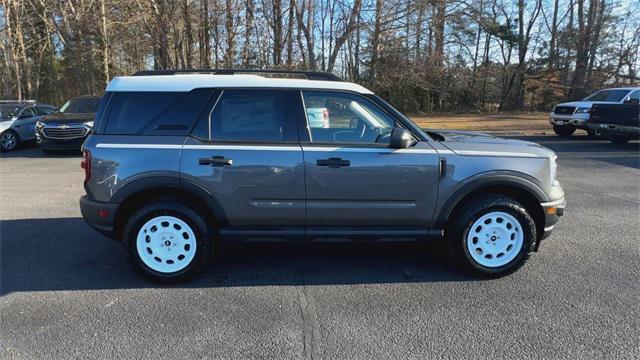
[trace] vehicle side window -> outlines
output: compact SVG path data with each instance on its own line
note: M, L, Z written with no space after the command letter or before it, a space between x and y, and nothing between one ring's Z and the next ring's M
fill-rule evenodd
M36 109L38 115L45 115L49 114L53 112L53 108L48 107L38 106Z
M30 118L35 116L37 115L35 109L36 108L30 107L29 108L25 108L21 113L19 117L19 118L24 119Z
M395 120L366 98L354 94L337 92L313 91L304 91L303 95L307 119L312 142L347 143L383 144L389 143L391 133L396 124Z
M298 140L295 125L291 114L294 106L291 106L292 92L279 90L256 90L231 89L223 91L209 118L211 133L209 138L213 141L275 142L292 141Z
M640 100L640 90L635 90L637 91L633 91L629 96L631 99L635 99Z
M107 112L104 134L121 135L172 135L176 136L187 135L207 102L211 93L211 89L196 89L189 92L116 92L112 95Z

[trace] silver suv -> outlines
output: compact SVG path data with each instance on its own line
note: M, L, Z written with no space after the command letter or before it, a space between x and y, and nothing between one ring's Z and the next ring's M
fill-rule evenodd
M94 228L123 243L134 267L153 280L166 283L186 280L210 261L219 243L238 241L413 241L434 240L447 241L453 259L463 268L476 275L497 277L517 270L552 230L565 208L564 193L556 179L556 154L538 144L477 134L425 132L369 90L327 74L312 72L249 72L217 70L206 73L169 71L139 73L132 76L112 79L96 115L94 130L83 145L86 195L79 200L84 219ZM309 109L327 109L325 126L309 126Z

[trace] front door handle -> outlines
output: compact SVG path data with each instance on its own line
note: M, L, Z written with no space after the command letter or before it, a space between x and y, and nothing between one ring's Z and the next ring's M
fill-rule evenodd
M211 156L213 157L204 158L200 158L199 160L199 164L202 165L207 165L219 167L220 166L232 165L233 163L232 159L227 159L222 156Z
M317 166L326 166L330 168L335 168L346 167L350 166L350 161L348 160L344 160L340 158L330 158L328 159L321 159L317 160Z

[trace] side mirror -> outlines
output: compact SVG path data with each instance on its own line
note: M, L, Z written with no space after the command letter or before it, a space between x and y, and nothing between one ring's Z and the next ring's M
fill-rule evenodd
M408 148L413 145L414 140L413 137L409 131L405 129L399 127L395 127L392 131L390 139L390 148L399 149L404 149Z
M634 105L640 104L640 99L632 98L628 98L623 101L624 104L636 104Z

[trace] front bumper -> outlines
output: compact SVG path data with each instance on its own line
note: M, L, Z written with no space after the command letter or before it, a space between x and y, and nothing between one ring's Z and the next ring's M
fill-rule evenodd
M38 145L45 150L80 150L83 143L90 133L91 132L91 128L85 125L74 124L70 125L57 125L45 125L42 127L36 126L35 137ZM45 130L55 133L47 135L45 131ZM77 133L65 133L65 131L74 131Z
M587 123L589 119L589 114L579 113L580 114L563 115L554 113L550 113L549 118L551 124L557 126L573 126L580 129L587 129Z
M36 142L41 149L50 150L77 150L79 151L87 136L80 138L69 139L67 140L49 139L40 135L41 134L36 134Z
M544 212L545 218L544 230L541 239L547 238L552 232L560 217L564 215L565 207L566 209L566 203L565 199L563 194L563 196L553 201L542 203L541 204Z
M93 228L104 235L115 239L114 226L115 214L120 204L107 203L90 200L86 194L79 199L81 213L86 223Z

